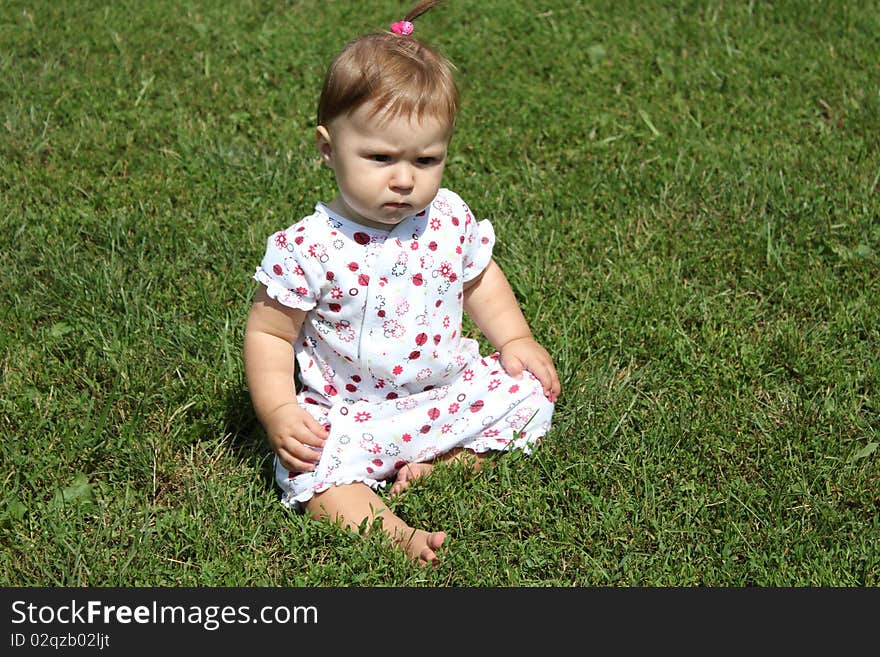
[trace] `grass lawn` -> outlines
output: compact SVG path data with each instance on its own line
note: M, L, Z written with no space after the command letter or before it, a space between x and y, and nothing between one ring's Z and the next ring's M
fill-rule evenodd
M783 2L452 0L419 20L416 34L441 48L458 65L463 104L445 182L496 227L497 254L539 339L555 357L564 385L552 432L533 456L504 455L476 477L450 466L416 485L392 506L415 526L448 530L451 539L438 568L418 568L376 533L363 538L283 510L273 483L268 444L251 408L240 359L243 329L266 239L333 195L333 179L313 148L315 104L325 66L349 38L401 18L401 2L7 0L0 4L0 458L0 586L879 586L880 566L880 2L789 0Z

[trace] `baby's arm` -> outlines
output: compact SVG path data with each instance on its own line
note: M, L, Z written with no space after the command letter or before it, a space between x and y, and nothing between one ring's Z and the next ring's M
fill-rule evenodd
M270 445L283 465L291 471L300 472L314 470L321 453L310 448L322 448L328 433L315 419L298 405L294 381L294 355L293 344L299 334L306 311L286 307L269 297L264 286L259 287L250 311L244 337L245 372L255 412L267 434Z
M549 400L555 402L561 391L561 385L552 359L547 351L535 341L507 279L495 260L491 260L480 276L465 284L464 299L465 310L492 346L500 352L502 366L509 375L518 376L525 369L534 374L543 385L545 394Z

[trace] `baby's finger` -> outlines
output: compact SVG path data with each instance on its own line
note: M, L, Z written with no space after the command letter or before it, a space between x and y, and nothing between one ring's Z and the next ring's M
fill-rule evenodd
M314 435L323 440L324 440L329 436L329 432L327 428L312 417L307 415L304 420L305 425Z
M501 362L502 366L506 373L512 377L518 379L520 378L524 369L526 369L521 359L515 356L506 356L508 357L501 356Z
M285 453L289 458L308 463L316 463L321 457L321 449L323 442L314 437L308 439L316 444L313 446L301 441L299 435L288 435L281 440L276 446L276 453Z
M311 463L317 463L321 457L321 451L320 446L309 446L309 445L300 443L300 444L288 448L288 450L293 456L301 461Z
M552 401L557 397L560 389L558 378L556 374L555 369L552 365L542 361L537 361L530 365L529 371L538 379L542 386L545 396Z
M302 460L283 448L277 452L278 459L285 468L291 472L300 473L314 471L316 467L316 463L309 461Z
M293 437L300 442L305 445L318 448L323 447L329 434L326 429L313 419L309 417L309 420L303 422L302 426L298 428L296 433Z

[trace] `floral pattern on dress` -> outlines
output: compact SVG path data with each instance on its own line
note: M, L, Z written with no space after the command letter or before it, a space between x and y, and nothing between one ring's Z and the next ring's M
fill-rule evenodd
M386 230L368 228L333 213L324 203L317 203L314 213L268 238L265 255L254 276L280 304L308 311L294 349L299 369L298 402L331 432L315 472L289 473L276 461L276 480L285 492L283 502L294 507L330 486L359 481L378 488L408 462L428 461L458 446L480 452L517 447L525 450L549 429L554 405L544 397L541 384L528 372L519 380L505 374L496 354L482 358L476 341L462 335L464 284L479 275L490 262L496 235L489 220L477 221L464 201L450 190L441 189L429 208Z

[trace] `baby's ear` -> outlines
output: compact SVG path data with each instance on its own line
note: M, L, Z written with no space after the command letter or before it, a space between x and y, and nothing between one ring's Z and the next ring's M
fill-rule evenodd
M332 166L332 143L330 134L327 128L320 124L316 129L316 143L320 154L323 160L328 166Z

